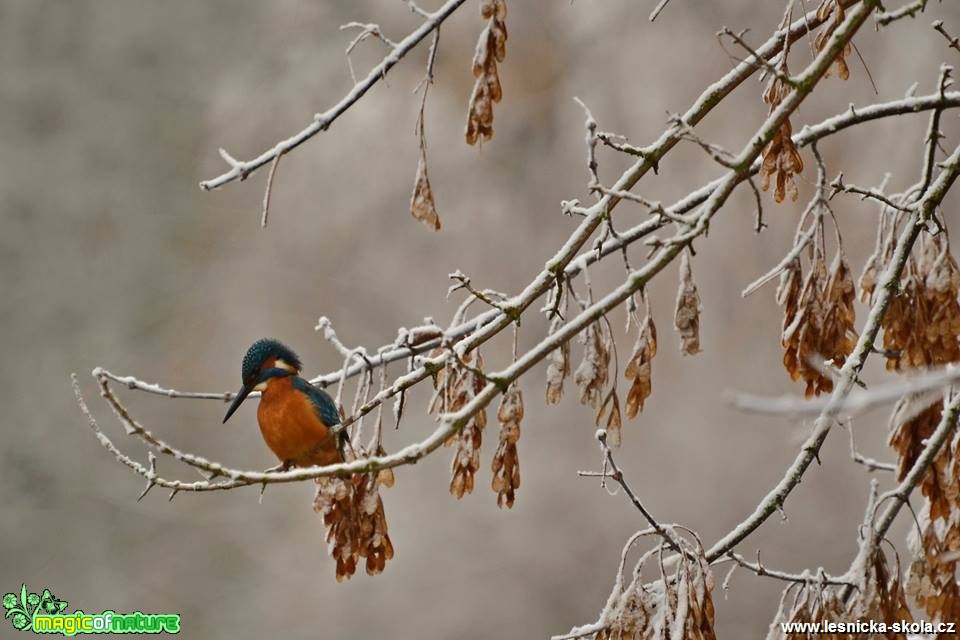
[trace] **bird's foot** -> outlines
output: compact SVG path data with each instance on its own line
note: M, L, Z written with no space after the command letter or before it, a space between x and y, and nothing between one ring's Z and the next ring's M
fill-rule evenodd
M286 460L280 464L269 468L264 471L264 473L272 473L285 472L291 470L295 465L292 460Z

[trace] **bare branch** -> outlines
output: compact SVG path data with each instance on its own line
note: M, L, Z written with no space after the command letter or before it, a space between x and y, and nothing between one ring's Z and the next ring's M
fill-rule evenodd
M273 181L281 158L283 154L277 154L272 163L269 171L264 195L261 220L261 227L264 228L267 226L271 196L272 195Z
M830 198L831 199L839 193L848 193L862 196L861 200L871 199L876 201L887 207L908 213L910 209L895 202L879 190L863 188L850 184L843 183L843 174L841 171L837 176L830 184L832 191Z
M384 59L371 70L365 78L354 85L350 92L337 103L324 112L316 114L312 122L305 128L290 138L281 141L255 158L247 161L238 161L227 156L225 151L221 150L221 154L231 167L230 171L200 183L200 187L205 190L215 189L235 180L244 180L251 173L271 162L279 155L285 154L326 129L341 115L351 107L388 73L399 61L427 36L436 29L466 1L464 0L448 0L442 7L430 15L418 28L396 44Z

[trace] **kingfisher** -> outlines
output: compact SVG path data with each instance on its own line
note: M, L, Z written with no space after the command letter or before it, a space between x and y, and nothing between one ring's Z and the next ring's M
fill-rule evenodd
M261 391L261 396L257 416L262 437L269 448L280 459L283 469L333 464L343 461L344 432L335 402L328 394L300 376L302 364L299 358L291 349L275 339L264 338L256 341L248 350L242 362L242 383L222 422L227 421L252 391Z

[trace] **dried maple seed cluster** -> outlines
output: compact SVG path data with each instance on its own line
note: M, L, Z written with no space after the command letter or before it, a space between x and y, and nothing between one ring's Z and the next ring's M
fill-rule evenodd
M829 359L835 367L841 366L856 344L854 300L856 295L851 273L841 253L836 256L828 273L822 251L817 249L810 272L804 277L799 257L785 270L777 294L777 302L785 308L781 341L784 351L783 364L793 380L804 380L806 398L833 390L833 382L821 366Z
M497 494L497 506L512 508L515 500L515 493L520 485L520 475L517 443L520 437L521 423L524 413L524 408L522 394L515 382L503 396L498 411L498 420L500 424L499 442L492 461L493 477L491 487Z
M563 391L563 385L566 378L570 373L570 348L569 341L564 342L547 357L548 365L546 375L546 386L545 399L547 404L556 404L560 401Z
M878 551L865 561L859 572L857 587L845 602L844 598L839 592L842 587L819 584L813 581L798 588L794 584L785 591L778 614L771 625L769 638L788 640L814 637L806 635L786 634L781 624L789 622L802 624L812 622L850 623L857 621L867 624L871 621L885 623L888 630L896 622L912 622L913 618L906 599L907 592L898 571L891 576L884 555ZM836 631L821 633L815 637L835 640L847 640L868 636ZM891 631L885 638L908 639L904 633L895 634ZM794 590L792 604L787 608L787 601Z
M960 361L960 269L951 253L945 232L934 236L922 235L907 260L897 293L893 296L882 321L883 346L887 353L887 369L899 371L929 368ZM912 545L914 556L909 568L905 590L931 620L960 621L960 586L956 581L957 561L960 556L960 444L955 436L940 451L919 483L928 507L920 513L921 533L913 535ZM890 445L898 453L898 479L903 480L915 463L942 419L944 401L926 396L907 396L898 403L891 417ZM898 226L896 214L893 221L883 227L875 255L889 262L891 243ZM872 257L862 277L878 269L881 259Z
M394 551L388 532L383 504L379 492L380 486L393 486L393 474L390 470L376 474L358 474L345 478L320 478L316 480L318 486L314 502L314 510L322 514L327 530L327 540L331 554L336 562L336 577L338 581L350 578L355 572L358 559L365 558L367 574L372 575L382 573L387 560L393 557Z
M818 8L817 13L817 19L822 22L829 21L815 38L814 45L815 50L819 53L827 46L831 37L847 16L841 0L824 0ZM839 77L843 80L849 79L849 68L845 59L852 51L852 42L847 42L838 52L833 64L837 69ZM829 77L830 70L826 73Z
M803 171L804 164L798 150L792 140L792 126L788 117L781 125L770 141L762 150L760 171L761 181L761 188L765 191L769 190L772 178L775 185L774 198L777 203L782 203L788 193L792 201L796 201L799 192L794 177ZM790 88L781 77L775 76L770 79L763 95L763 100L768 106L768 112L772 113L775 109L789 93ZM786 64L781 67L786 73Z
M431 414L457 412L475 397L485 387L485 380L482 375L483 359L479 352L470 352L462 357L461 362L451 361L435 376L435 393L429 409ZM474 485L474 476L479 468L480 450L482 442L482 433L486 425L486 412L482 410L471 416L462 428L445 442L445 446L453 446L457 449L451 462L452 477L449 489L451 494L459 498L472 492Z
M930 367L960 361L960 304L957 297L960 292L960 270L949 249L949 244L940 236L922 237L920 250L910 255L900 285L900 292L892 299L883 319L884 349L888 351L887 369Z
M910 470L925 447L926 441L933 433L940 422L943 404L937 402L924 408L924 402L930 402L930 397L906 397L898 403L891 417L891 428L888 443L898 454L898 480L902 481ZM929 470L921 480L920 487L929 504L929 517L934 520L938 518L946 519L957 502L957 495L947 495L956 491L956 478L952 477L950 447L944 447L934 460ZM918 403L921 408L918 413L916 406Z
M615 352L615 345L610 326L605 317L588 326L580 335L580 339L584 344L583 360L576 370L574 378L580 389L580 402L597 410L594 421L599 428L606 418L604 426L608 436L608 442L614 446L619 446L621 441L620 431L622 426L622 419L616 381L610 379L610 365L611 357Z
M711 594L714 584L713 577L705 560L701 558L694 560L685 560L674 575L668 579L649 584L641 584L639 572L629 586L620 593L613 594L602 617L607 622L606 626L595 634L595 640L611 640L677 638L688 640L716 640L714 625L715 612Z
M857 603L855 611L858 619L882 621L889 627L895 622L904 621L913 622L913 617L906 599L906 592L899 571L899 559L897 563L897 572L890 576L885 556L878 551L874 556L867 569L868 574L872 579L866 581L866 586Z
M940 236L923 236L919 248L908 257L899 291L892 299L883 318L883 345L887 353L887 369L894 370L935 367L960 360L960 270L950 252L948 242ZM899 479L903 479L923 449L925 439L931 435L941 420L942 402L930 404L931 398L916 397L902 399L892 416L889 443L899 453ZM949 445L941 450L930 469L921 481L921 490L929 502L930 520L947 519L954 508L960 507L957 497L956 477L953 473L954 447Z
M639 333L631 356L626 366L624 375L631 385L627 395L626 404L626 414L628 418L634 418L643 408L645 402L652 392L652 361L657 351L657 339L656 328L648 307L644 320L638 323Z
M681 338L681 351L686 355L693 355L700 351L699 321L700 307L700 300L697 288L693 279L688 252L684 252L681 259L680 272L680 283L677 295L674 325Z
M823 621L830 622L848 622L852 619L850 613L844 606L841 599L830 589L819 590L811 586L804 586L799 592L794 600L792 608L783 621L802 625L806 623ZM779 620L775 620L771 627L771 631L779 631L779 635L773 637L791 640L808 637L806 635L794 634L787 635L780 631ZM825 632L816 637L830 640L845 640L851 636L845 634Z
M596 321L588 326L579 336L584 345L583 358L574 375L574 379L580 390L580 403L596 409L604 394L609 378L609 368L613 346L613 338L602 321Z
M914 549L915 557L909 568L905 587L905 591L924 612L929 619L945 621L960 621L960 585L956 581L957 562L960 557L960 530L953 516L954 521L947 525L921 517L925 524L923 531L920 535L913 533L911 542Z
M493 105L502 99L502 91L497 64L504 61L507 32L505 20L507 11L506 0L483 0L481 4L481 16L488 21L480 35L473 60L473 74L476 79L469 103L465 139L470 145L489 140L493 137Z

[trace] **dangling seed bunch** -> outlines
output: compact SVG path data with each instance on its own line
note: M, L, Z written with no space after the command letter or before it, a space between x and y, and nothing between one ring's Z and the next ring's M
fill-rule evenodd
M366 573L373 575L381 573L387 561L393 557L394 551L388 532L383 504L379 492L381 486L393 486L393 474L389 470L375 474L358 474L345 478L320 478L316 480L318 486L314 502L314 510L323 515L324 522L328 529L327 538L331 555L336 560L336 577L338 581L350 578L355 572L358 558L366 558Z
M900 372L941 366L960 361L960 269L950 250L948 235L940 220L934 220L941 229L936 235L921 233L905 263L899 282L882 319L883 341L887 369ZM954 436L941 448L919 483L927 507L918 511L918 529L911 533L912 562L909 567L905 590L931 620L951 621L960 619L960 586L956 581L957 562L960 558L960 458L957 440ZM934 394L908 395L898 402L890 419L889 444L898 454L898 481L904 479L926 446L926 442L942 421L946 399ZM875 251L868 260L861 281L866 299L872 299L876 293L877 275L889 266L898 234L904 225L915 224L913 217L904 211L885 206L882 212ZM909 193L894 200L901 204L909 204Z
M907 260L897 295L893 295L882 322L884 347L887 357L887 369L898 371L939 366L960 360L960 270L950 251L946 232L933 236L922 235ZM930 398L915 397L902 400L891 419L890 445L899 453L900 479L904 477L923 448L923 441L933 432L941 418L941 402L930 403ZM930 519L945 518L950 510L950 504L940 487L947 478L936 471L943 468L950 453L944 449L921 484L924 495L930 500ZM892 214L895 220L886 226L885 233L890 237L877 239L879 249L889 245L897 230L897 214ZM877 258L871 256L867 270Z
M808 398L833 389L833 381L829 374L829 367L840 368L853 349L857 339L854 304L856 293L850 270L844 258L839 230L837 232L837 253L828 269L826 264L823 220L826 213L832 214L819 188L818 193L801 218L794 241L806 245L799 247L798 255L783 271L776 301L784 308L781 343L784 348L783 364L793 380L802 380L806 383L805 394ZM805 251L810 265L805 276L801 257ZM805 231L803 226L812 216L812 220Z
M642 321L637 320L638 334L632 354L626 366L624 375L631 385L627 395L626 404L626 414L628 418L634 418L643 408L645 402L652 392L652 361L657 351L657 334L650 310L648 300L646 313Z
M500 424L499 442L492 461L493 480L491 484L493 491L497 493L497 505L502 508L505 504L509 509L513 507L516 491L520 485L520 474L517 447L524 410L522 394L517 383L513 383L503 396L498 411L498 420Z
M883 318L884 348L888 353L887 368L896 370L934 366L960 361L960 304L957 299L960 288L960 270L949 249L949 242L941 235L929 237L921 235L919 250L911 253L904 271L899 292L892 300Z
M624 587L618 581L618 587L611 596L600 617L605 624L594 636L596 640L609 640L658 638L682 638L686 640L715 640L715 612L711 593L714 586L714 579L707 562L691 549L689 554L683 556L675 573L655 582L642 584L642 560L634 570L632 581Z
M798 150L792 140L792 126L788 117L781 125L762 151L760 172L761 180L761 188L765 191L769 190L772 177L775 185L774 198L777 203L782 203L788 193L794 202L799 194L794 177L803 171L804 164ZM784 79L789 76L787 61L789 53L789 41L787 41L778 66L778 73L772 75L762 95L763 102L768 105L768 113L772 113L790 92L790 87Z
M804 164L799 152L792 140L792 126L788 117L780 126L774 136L762 151L760 172L761 180L761 188L765 191L769 190L772 178L775 185L774 198L777 203L782 203L788 193L792 201L796 201L799 193L794 176L803 172ZM770 80L767 90L763 94L764 102L768 104L771 114L788 92L787 87L780 78L775 77Z
M831 37L844 20L846 16L842 0L823 0L817 11L817 20L827 23L814 40L814 49L818 53L825 49ZM849 68L845 59L852 52L852 42L847 42L838 52L833 64L837 69L839 78L846 81L849 77ZM829 69L827 75L831 74Z
M684 252L681 257L680 274L680 283L677 295L674 325L681 338L681 352L685 355L693 355L700 352L699 317L700 311L700 300L698 291L694 281L690 264L689 252Z
M899 371L940 366L960 360L960 270L950 251L946 232L933 236L922 235L906 263L898 292L892 299L883 318L883 344L887 357L887 369ZM890 444L899 454L899 479L903 479L923 449L925 440L934 432L942 417L942 402L928 396L907 397L899 403L891 418ZM951 445L942 449L921 482L921 490L929 502L930 520L947 519L953 507L960 507L958 476L954 472L955 446ZM889 224L888 234L896 233L896 224Z
M443 368L435 375L435 393L429 409L430 414L457 412L482 390L486 382L482 372L484 360L477 350L465 354L461 359L451 358ZM451 494L459 498L472 492L474 485L474 476L479 468L480 450L482 442L482 433L486 425L486 412L482 410L471 416L460 431L447 440L444 446L455 446L456 450L451 465L452 476L449 490Z
M604 323L599 320L589 325L581 334L580 338L584 346L583 358L574 375L574 379L580 390L580 403L596 409L603 396L608 381L613 339Z
M502 89L497 64L504 61L507 32L505 21L507 9L506 0L483 0L481 4L481 16L488 21L479 38L473 60L473 74L476 80L468 107L468 116L465 134L466 142L471 145L490 140L493 136L493 105L502 99Z

